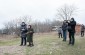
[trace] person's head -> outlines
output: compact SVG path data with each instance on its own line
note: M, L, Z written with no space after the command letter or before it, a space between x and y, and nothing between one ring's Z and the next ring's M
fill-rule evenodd
M66 20L65 21L64 19L63 24L66 24Z
M83 23L82 26L84 26Z
M28 28L31 28L33 26L29 25L28 24Z
M70 21L75 21L74 18L71 18Z
M61 28L63 27L58 27Z
M22 25L25 25L25 22L22 22Z

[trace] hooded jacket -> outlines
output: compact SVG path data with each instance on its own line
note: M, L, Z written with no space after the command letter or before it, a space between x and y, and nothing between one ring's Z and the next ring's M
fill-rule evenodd
M21 34L23 34L27 33L27 25L25 24L23 25L21 25L20 32L21 30Z
M71 22L67 24L69 25L67 26L72 27L67 31L75 33L76 21L73 19L73 21L69 21Z

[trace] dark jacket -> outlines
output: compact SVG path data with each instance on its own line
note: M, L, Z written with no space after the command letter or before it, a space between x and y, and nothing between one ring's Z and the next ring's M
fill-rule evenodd
M34 32L33 28L28 28L28 31L26 32L30 32L27 34L33 34Z
M76 21L70 21L70 23L68 23L68 31L71 32L75 33L75 31Z
M31 27L30 29L29 27L27 37L27 42L33 42L33 35L34 31Z
M25 24L26 25L21 25L20 30L22 35L23 34L27 33L27 25Z
M81 31L84 31L85 29L84 25L82 26L81 27Z
M62 28L63 31L66 31L67 29L67 24L65 23L63 23Z

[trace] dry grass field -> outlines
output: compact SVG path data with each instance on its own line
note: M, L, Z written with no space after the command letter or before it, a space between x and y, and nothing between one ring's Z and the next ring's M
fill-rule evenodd
M6 37L8 36L6 36L0 37L0 55L85 55L85 37L76 36L76 42L74 46L69 46L68 44L68 40L65 42L62 41L62 38L58 38L57 34L55 33L45 33L41 34L34 34L34 42L35 46L33 47L23 46L19 46L20 44L20 38L15 38L11 36Z

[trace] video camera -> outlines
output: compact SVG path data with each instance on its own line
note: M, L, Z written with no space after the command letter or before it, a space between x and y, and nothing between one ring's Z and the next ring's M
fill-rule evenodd
M70 20L63 20L67 23L70 23Z

